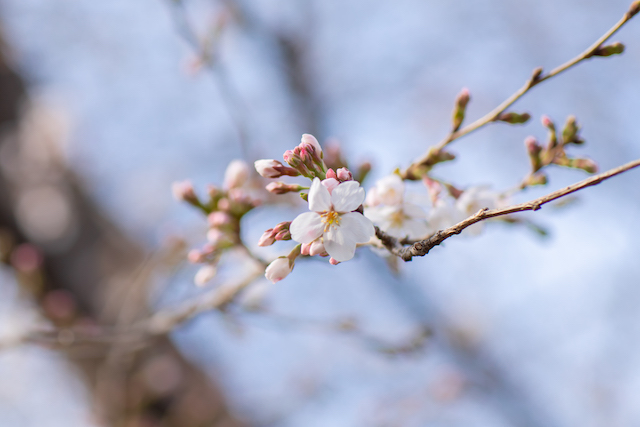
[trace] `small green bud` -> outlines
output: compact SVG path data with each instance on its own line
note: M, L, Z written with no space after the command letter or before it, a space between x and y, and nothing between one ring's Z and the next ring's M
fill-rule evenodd
M547 184L548 180L547 175L541 172L537 172L539 173L532 174L526 179L525 184L528 186L544 185Z
M498 121L502 121L511 124L523 124L527 122L531 117L529 113L521 113L509 112L507 113L502 113L494 120Z
M624 44L618 42L612 43L614 44L599 47L592 55L593 56L607 57L610 56L620 54L624 52L625 48Z
M570 159L569 167L585 170L584 171L592 174L598 172L598 167L596 163L592 160L587 158L578 158L574 159Z
M467 105L470 99L470 93L467 88L463 88L459 95L457 97L452 119L453 127L453 132L456 132L461 126L464 119Z
M579 139L577 134L579 130L579 126L577 125L575 116L571 115L567 118L562 134L563 144L575 143Z

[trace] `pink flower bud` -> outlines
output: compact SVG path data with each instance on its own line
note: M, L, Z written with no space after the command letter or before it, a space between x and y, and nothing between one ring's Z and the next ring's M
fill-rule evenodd
M263 247L272 245L275 241L276 240L271 227L270 229L266 230L263 234L259 240L258 245L259 246Z
M283 182L272 182L265 187L268 192L275 194L283 194L291 192L299 192L303 187L297 184L287 184Z
M193 185L190 181L186 180L179 182L174 182L172 185L172 192L175 199L179 201L185 201L192 204L199 203L199 201L195 193Z
M288 163L290 165L295 167L294 164L296 160L295 157L296 157L293 151L291 150L287 150L283 155L283 157L284 161Z
M340 262L336 260L332 257L331 257L329 262L330 262L331 265L338 265Z
M541 122L545 127L550 128L554 127L554 125L550 117L546 115L543 115L541 118Z
M286 221L284 222L278 223L274 228L274 232L277 233L282 232L280 231L287 230L287 231L290 229L291 221Z
M210 225L214 227L218 227L228 225L232 222L232 218L228 213L221 211L216 211L209 214L207 218Z
M303 134L301 140L301 145L304 145L308 144L312 146L313 146L316 155L320 156L322 150L320 145L316 138L313 135L309 134Z
M275 239L278 241L291 240L291 234L289 230L284 230L277 232L275 235Z
M309 256L310 255L310 251L311 243L306 243L301 245L301 255Z
M207 240L214 246L218 244L225 239L225 233L224 233L220 230L216 228L211 228L207 233Z
M312 242L309 250L309 254L312 256L319 255L325 252L325 248L323 243L321 239L317 239Z
M537 141L535 137L531 136L530 136L525 139L524 143L526 148L530 155L536 155L540 152L541 148Z
M338 179L336 172L333 169L329 168L326 173L326 178L329 178Z
M232 160L229 164L225 172L224 183L224 187L228 189L240 187L245 184L249 177L249 168L247 164L242 160Z
M280 281L289 275L293 269L293 265L287 257L279 257L268 265L265 271L265 277L273 283Z
M341 182L353 180L353 176L351 172L346 168L339 168L337 171L337 179L341 181Z
M218 209L225 211L229 211L231 206L231 205L230 201L226 198L223 198L218 201Z
M255 162L254 164L257 171L262 177L267 178L278 178L284 175L295 176L299 175L299 173L293 169L285 166L280 162L276 160L272 159L263 159Z
M200 263L204 261L204 254L200 251L196 249L191 249L193 250L190 250L187 256L188 261L195 264Z

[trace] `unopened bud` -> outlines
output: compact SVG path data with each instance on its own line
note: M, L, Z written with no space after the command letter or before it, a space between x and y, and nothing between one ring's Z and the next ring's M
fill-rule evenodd
M630 7L629 11L627 12L628 16L628 20L629 19L634 16L640 12L640 1L634 1Z
M190 250L187 256L188 261L195 264L200 263L204 261L204 255L200 250L196 249L191 249L193 250Z
M453 127L453 132L456 132L460 127L464 119L467 105L470 99L470 93L467 88L463 88L459 95L457 97L452 119Z
M543 185L547 184L548 179L546 175L541 172L537 172L539 173L531 174L524 183L528 186Z
M620 42L616 42L609 45L599 47L593 54L592 56L606 57L623 53L625 49L625 45Z
M326 173L326 178L329 179L329 178L338 179L337 176L336 172L333 169L329 168Z
M539 145L537 140L534 137L530 136L525 139L525 146L529 155L533 172L537 171L542 167L542 163L540 154L543 148Z
M217 211L207 215L208 224L214 227L218 227L228 225L232 222L232 218L228 213L221 211Z
M308 256L310 256L310 251L311 243L306 243L301 245L301 255Z
M271 246L274 242L275 244L275 237L273 234L273 229L271 228L272 229L267 229L260 238L258 242L258 246L264 247L267 246Z
M241 187L248 180L250 171L249 172L249 167L245 161L241 160L232 160L229 164L225 172L224 183L224 187L228 189Z
M303 134L301 140L301 148L307 145L311 145L314 149L314 153L321 157L322 154L322 150L320 145L316 138L313 135L309 134Z
M555 125L549 116L545 115L544 114L541 118L542 125L543 124L549 131L549 140L548 145L549 149L554 148L557 144L557 138Z
M338 265L340 262L335 259L332 256L329 261L331 265Z
M350 181L353 180L353 176L351 172L346 168L339 168L336 173L337 175L337 179L342 182L346 181Z
M194 278L194 281L197 286L203 286L214 278L217 272L217 268L213 265L205 265L199 269Z
M574 168L581 169L589 173L595 173L598 171L598 167L596 163L592 160L587 158L579 158L575 159L571 159L569 166Z
M562 134L562 140L563 144L576 143L583 143L584 141L577 138L577 134L579 129L578 125L577 125L575 116L571 115L567 119Z
M179 182L174 182L172 185L172 192L175 199L179 201L184 201L193 205L200 205L200 201L195 193L193 185L190 181L186 180Z
M291 176L299 176L299 172L292 168L285 166L280 162L276 160L272 159L261 159L254 162L255 169L262 177L267 178L278 178L284 175Z
M313 256L322 254L326 252L324 245L321 239L316 239L316 240L312 242L310 247L309 254L309 255Z
M509 112L507 113L502 113L495 119L498 121L502 121L511 124L523 124L527 122L531 117L529 113L521 113Z
M300 197L306 202L308 202L308 193L300 193Z
M265 275L267 279L273 283L280 281L289 275L293 269L294 265L294 260L292 260L288 257L279 257L268 265L265 271Z
M285 194L291 192L298 192L304 188L297 184L287 184L283 182L277 182L271 182L265 187L268 192L275 194Z

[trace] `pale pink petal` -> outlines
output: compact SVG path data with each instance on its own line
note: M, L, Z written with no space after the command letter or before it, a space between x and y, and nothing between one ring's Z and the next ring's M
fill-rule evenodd
M355 253L356 247L356 242L353 238L353 235L349 233L344 233L344 227L340 226L341 227L331 227L324 235L324 245L327 252L334 259L341 262L352 259Z
M369 241L371 237L373 237L375 233L374 227L372 222L361 214L356 212L352 212L341 215L339 229L343 234L347 234L357 243L364 243Z
M328 189L330 194L332 193L333 189L337 187L340 183L337 179L331 178L327 178L323 180L322 179L322 184Z
M340 184L331 192L331 201L334 207L337 212L350 212L358 208L363 202L365 198L365 193L363 187L362 189L357 181L348 181Z
M322 217L318 214L314 212L307 212L302 214L301 214L292 221L290 228L292 239L300 243L309 243L323 235L324 224L322 222Z
M319 178L314 178L309 193L308 197L309 205L309 210L315 212L323 212L331 210L331 195L326 187L322 185L322 184Z

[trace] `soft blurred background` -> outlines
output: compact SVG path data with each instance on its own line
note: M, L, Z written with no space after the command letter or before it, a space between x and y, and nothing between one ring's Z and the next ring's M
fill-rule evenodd
M212 310L139 348L97 341L75 346L73 333L49 335L51 325L83 327L87 333L114 325L127 325L157 310L225 285L220 280L199 291L192 282L197 267L182 262L185 248L203 243L206 226L200 214L171 198L171 182L189 178L202 190L207 183L221 183L227 163L236 158L276 158L299 142L302 132L339 140L348 159L374 164L365 188L397 167L404 167L448 133L453 101L463 86L471 90L468 118L477 119L518 89L537 65L549 70L581 52L620 19L629 6L629 0L418 1L314 0L1 0L0 7L2 46L0 117L0 253L5 263L0 269L0 426L334 426L534 426L640 426L640 291L638 170L578 193L578 201L564 208L522 214L550 232L545 239L525 228L493 224L479 237L454 237L425 257L394 270L368 249L338 267L318 262L300 263L292 275L274 286L255 284L269 311L261 314L242 309L242 300L232 313ZM487 184L500 191L518 184L529 168L523 140L529 135L545 138L539 116L547 114L560 123L575 113L588 143L574 152L594 158L603 171L639 157L640 18L633 20L613 38L628 45L624 55L590 60L536 88L514 106L534 117L526 126L492 125L451 145L459 159L437 168L436 175L462 186ZM292 218L300 209L286 206L253 211L244 221L245 242L253 246L265 228ZM585 178L583 171L553 169L549 186L516 196L521 202ZM209 69L193 44L204 45L213 58ZM262 252L265 257L286 253L285 244ZM24 338L33 328L44 331L37 343Z

